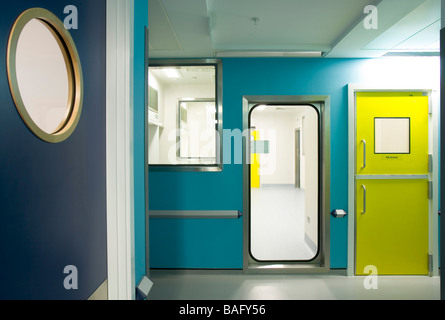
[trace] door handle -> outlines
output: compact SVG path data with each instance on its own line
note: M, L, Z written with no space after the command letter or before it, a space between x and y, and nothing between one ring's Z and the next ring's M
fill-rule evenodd
M366 142L363 138L361 141L363 142L363 166L360 168L363 169L366 167Z
M363 211L360 213L365 214L366 212L366 189L365 185L361 185L361 186L363 189Z

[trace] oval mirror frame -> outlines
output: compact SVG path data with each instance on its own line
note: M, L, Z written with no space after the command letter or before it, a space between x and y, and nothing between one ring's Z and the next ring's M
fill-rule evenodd
M83 101L83 77L80 59L77 49L71 36L61 20L48 10L41 8L32 8L25 11L16 19L9 37L7 53L7 70L10 89L17 109L22 119L30 130L38 137L43 140L50 143L58 143L67 139L75 130L81 114ZM55 38L64 57L65 64L67 69L69 87L68 92L69 97L68 102L68 111L65 118L53 133L48 133L41 129L34 121L29 114L23 101L18 82L16 70L16 63L17 47L21 33L27 24L33 19L37 19L44 24Z

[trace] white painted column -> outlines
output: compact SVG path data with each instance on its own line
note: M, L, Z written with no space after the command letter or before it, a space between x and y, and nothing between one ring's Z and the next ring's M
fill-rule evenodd
M108 299L113 300L135 300L134 213L134 179L133 174L134 170L133 137L133 82L134 0L107 0L107 113L106 117L107 179L107 243L108 265Z

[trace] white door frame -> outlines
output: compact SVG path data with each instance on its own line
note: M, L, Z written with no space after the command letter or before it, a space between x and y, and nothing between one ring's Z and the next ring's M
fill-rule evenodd
M438 195L439 178L438 174L439 166L439 138L439 101L437 91L430 89L408 88L372 86L366 85L349 84L348 87L348 187L348 255L347 276L355 276L355 242L356 238L355 211L355 198L356 194L355 189L355 173L356 161L355 157L356 123L356 106L355 94L359 92L379 91L377 92L393 91L427 92L429 98L429 148L428 152L432 155L433 161L432 173L429 173L429 181L432 181L433 189L432 199L429 200L429 252L432 256L432 269L429 275L438 276L439 272L438 229Z
M133 117L133 95L134 17L134 0L106 0L107 14L106 38L107 42L106 67L106 150L107 204L107 257L108 279L108 300L135 300L134 208L134 188Z

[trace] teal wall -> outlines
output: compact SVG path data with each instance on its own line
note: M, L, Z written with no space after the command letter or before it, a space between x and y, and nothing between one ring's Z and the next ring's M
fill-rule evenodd
M242 129L242 96L247 95L329 95L331 99L331 178L330 201L331 209L347 209L348 201L348 84L415 85L425 88L430 87L439 88L439 60L433 57L425 62L408 60L356 59L267 58L223 58L223 115L224 129ZM242 268L242 244L243 240L242 219L232 220L167 219L150 219L150 264L152 268ZM151 172L149 181L150 189L150 210L243 210L243 186L242 164L225 164L222 172ZM347 218L331 218L331 268L347 268Z
M135 214L134 218L135 238L135 282L137 283L145 273L145 191L145 160L144 156L145 152L145 125L144 121L145 117L145 86L145 74L144 70L145 64L145 28L148 23L148 2L145 0L135 0L134 7L134 82L134 180L134 206Z

